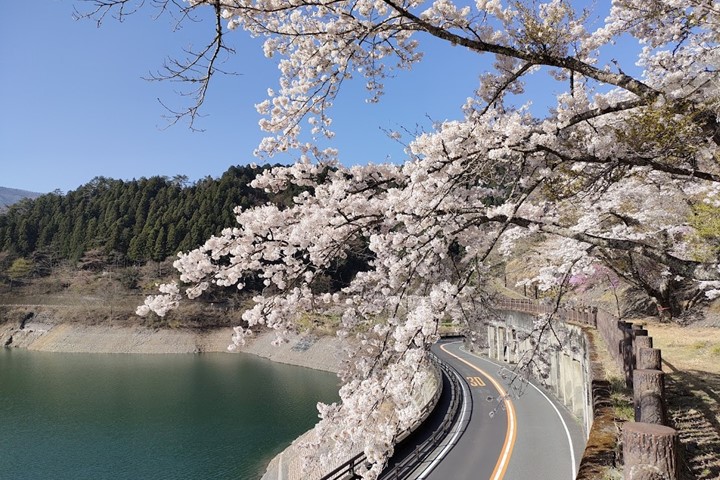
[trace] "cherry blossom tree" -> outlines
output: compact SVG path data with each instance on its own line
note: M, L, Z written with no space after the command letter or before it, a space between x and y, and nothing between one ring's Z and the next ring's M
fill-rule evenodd
M489 258L515 253L516 241L527 236L538 240L545 265L531 281L544 290L602 265L643 287L664 308L680 309L672 292L687 291L710 298L720 295L717 238L708 238L693 219L698 213L720 208L720 78L720 4L711 0L613 0L608 12L578 9L568 0L533 1L479 0L472 2L405 0L154 0L159 7L187 17L197 9L211 9L215 23L208 46L169 66L166 76L188 80L196 88L193 106L178 114L196 118L230 29L264 38L264 55L279 58L279 83L257 107L266 136L256 154L266 158L285 151L296 151L298 163L259 174L252 185L274 191L293 185L305 187L288 209L269 205L237 212L237 223L196 250L181 254L176 262L182 284L165 285L138 310L162 315L185 295L193 299L213 285L243 289L247 280L260 277L266 285L232 338L237 346L258 324L275 329L280 340L307 311L341 315L340 335L350 338L339 404L321 407L320 430L336 426L337 453L351 445L364 449L371 465L364 478L375 478L392 450L393 441L416 415L406 393L421 380L428 347L438 339L438 324L448 319L469 327L486 316L488 299L484 285L491 276ZM313 137L332 139L332 106L346 81L364 80L370 101L381 101L386 77L423 61L421 43L432 38L495 60L459 109L460 120L443 122L407 141L407 161L401 165L344 166L335 148L321 148ZM316 286L323 273L348 255L365 255L368 266L337 292L320 291ZM553 107L539 113L523 95L525 86L540 76L551 76L561 93L544 99ZM641 45L637 61L644 71L635 77L610 58L626 41ZM95 18L125 14L138 6L129 0L93 0Z

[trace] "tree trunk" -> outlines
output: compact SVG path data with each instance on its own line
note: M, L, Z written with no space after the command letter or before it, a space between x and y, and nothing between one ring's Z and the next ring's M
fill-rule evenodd
M640 422L665 425L666 421L664 393L664 373L659 370L636 369L633 373L633 383L635 414L635 421Z
M670 280L668 284L666 291L667 302L671 312L672 318L677 318L683 313L684 309L682 300L684 296L683 291L683 286L681 282L673 280Z
M624 480L678 480L679 475L677 451L678 447L678 435L677 431L669 427L654 424L631 422L625 422L623 429Z

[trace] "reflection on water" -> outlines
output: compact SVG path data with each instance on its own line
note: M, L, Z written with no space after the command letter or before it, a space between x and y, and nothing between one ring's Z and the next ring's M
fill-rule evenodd
M255 479L260 477L267 462L298 435L312 426L317 418L316 402L329 402L337 400L337 379L334 374L278 364L244 354L164 355L117 355L48 353L0 349L0 479L39 479Z

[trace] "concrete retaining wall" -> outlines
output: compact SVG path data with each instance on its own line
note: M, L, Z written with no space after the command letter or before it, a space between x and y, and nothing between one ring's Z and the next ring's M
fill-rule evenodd
M553 331L538 332L534 325L536 315L524 312L504 310L498 312L498 319L489 322L487 329L487 356L492 359L520 366L542 381L568 408L583 425L586 437L592 425L593 417L591 386L591 365L588 341L581 327L557 321L553 326Z
M623 478L628 479L646 478L645 473L638 476L637 472L656 472L656 476L673 480L679 479L677 439L677 431L666 426L664 380L661 364L661 351L652 348L652 340L642 324L632 324L593 307L580 308L559 307L527 299L499 298L495 305L501 312L487 327L487 351L491 358L523 366L524 357L542 352L538 357L547 359L546 371L540 371L539 376L584 424L588 441L577 479L595 479L603 472L602 467L615 463L615 451L618 447L617 426L609 396L610 386L598 371L598 365L593 363L596 356L593 345L582 329L593 328L603 337L611 356L624 373L626 385L634 389L635 422L627 422L623 428L623 455L626 461ZM546 333L546 324L533 325L534 320L550 313L562 322L554 322L551 335ZM648 449L662 454L644 455ZM529 332L534 332L532 336L525 336Z

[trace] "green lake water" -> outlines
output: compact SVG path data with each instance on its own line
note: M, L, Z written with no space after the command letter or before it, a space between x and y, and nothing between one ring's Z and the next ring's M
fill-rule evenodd
M317 419L316 402L337 400L338 380L334 374L279 364L245 354L165 355L79 354L46 353L0 348L0 479L9 480L184 479L202 480L223 479L250 480L260 478L268 462L297 436L314 425Z

